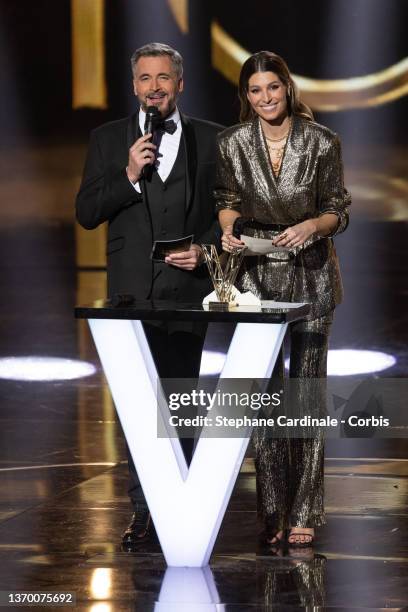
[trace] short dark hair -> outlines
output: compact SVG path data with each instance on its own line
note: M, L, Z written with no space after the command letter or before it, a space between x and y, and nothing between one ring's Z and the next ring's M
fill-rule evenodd
M172 64L174 70L178 79L182 78L183 74L183 59L181 55L178 51L163 43L152 42L154 43L149 43L135 50L131 57L131 64L133 75L134 73L136 64L141 57L149 57L166 56L170 57Z
M287 64L283 58L275 53L268 51L261 51L250 56L244 63L240 71L238 94L241 108L240 111L240 121L243 122L253 119L255 114L247 98L248 87L249 81L252 75L258 72L271 72L275 73L287 89L287 93L288 113L301 116L309 120L313 120L313 114L310 108L300 100L297 88L288 68Z

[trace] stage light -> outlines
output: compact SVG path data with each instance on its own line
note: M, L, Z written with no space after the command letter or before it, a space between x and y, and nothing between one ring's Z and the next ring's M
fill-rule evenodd
M339 350L331 350L328 354L328 376L346 376L362 374L367 374L382 371L391 367L396 364L396 359L391 355L377 351L349 349L343 349ZM287 370L289 367L289 358L284 362Z
M99 603L94 604L89 608L89 612L112 612L112 608L111 604L103 602L99 602Z
M93 599L100 599L104 600L109 599L111 595L112 579L112 568L98 568L93 571L90 588Z
M382 371L391 367L396 364L396 359L391 355L377 351L349 349L343 349L341 350L330 350L328 356L328 375L335 376L342 376L362 374L367 374ZM201 375L215 375L219 374L223 367L226 355L224 353L212 351L204 351L200 371ZM285 364L286 369L289 370L289 359L286 359Z
M83 361L63 358L34 356L23 356L21 357L5 357L0 359L0 379L24 381L49 381L70 380L84 377L92 375L96 372L96 367L90 363Z
M335 350L329 351L328 362L328 374L341 376L359 374L367 374L381 371L391 367L396 364L396 359L391 355L382 352L365 350L342 349L344 350Z

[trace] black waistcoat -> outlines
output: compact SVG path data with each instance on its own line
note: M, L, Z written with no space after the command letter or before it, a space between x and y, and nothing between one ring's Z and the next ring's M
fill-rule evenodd
M146 200L150 211L153 231L153 240L170 240L180 238L184 235L186 204L186 163L184 141L181 136L177 157L169 176L163 183L157 171L153 170L150 180L145 181ZM177 281L174 268L164 264L155 262L153 266L153 281L151 298L160 299L170 299L177 298Z

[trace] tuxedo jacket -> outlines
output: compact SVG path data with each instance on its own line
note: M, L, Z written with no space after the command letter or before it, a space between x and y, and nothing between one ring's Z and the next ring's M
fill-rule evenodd
M153 230L150 212L142 181L142 193L138 193L128 179L126 172L129 150L140 135L139 114L135 114L130 117L105 124L92 131L81 185L76 201L77 220L86 229L96 228L100 223L108 222L107 261L108 283L108 295L127 293L132 294L138 299L150 299L153 280L153 265L150 257L153 241ZM193 234L195 243L211 243L219 245L221 232L216 217L214 196L216 136L223 128L213 123L181 115L182 131L180 146L185 147L186 193L185 221L183 235ZM177 290L177 300L182 301L199 301L212 289L206 265L201 265L191 272L167 266L172 284Z
M276 179L272 169L267 146L259 118L228 128L218 136L217 157L216 197L218 210L225 208L235 209L245 217L255 218L259 223L268 224L292 225L326 213L335 213L339 219L336 230L328 237L313 236L289 255L245 258L243 269L247 271L247 284L244 289L254 289L257 279L259 288L265 282L274 286L265 287L265 293L276 293L281 295L281 301L307 302L311 304L310 318L319 317L331 311L342 299L342 285L339 267L332 237L345 230L348 224L348 209L351 199L344 187L342 161L340 143L337 135L327 128L298 116L293 116L279 175ZM260 231L254 230L258 237L269 238Z

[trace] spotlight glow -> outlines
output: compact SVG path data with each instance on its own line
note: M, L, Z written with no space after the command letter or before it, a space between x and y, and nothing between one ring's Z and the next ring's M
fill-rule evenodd
M0 379L24 381L47 381L70 380L93 375L96 371L95 366L90 363L84 361L52 357L28 356L22 357L10 357L0 358Z
M395 365L396 361L395 357L389 354L377 351L349 349L342 349L340 350L330 350L328 356L328 375L333 376L342 376L363 374L367 374L382 371ZM203 375L216 375L220 373L223 367L226 355L224 353L212 351L204 351L201 364L201 369L200 373ZM289 370L289 359L286 359L285 364L286 369Z
M396 364L396 359L391 355L382 352L366 350L345 349L339 350L331 350L328 354L328 376L345 376L372 373L382 371L391 367ZM285 363L286 369L290 366L288 358Z
M111 595L112 581L112 568L98 568L93 571L90 588L93 598L101 600L109 599Z

